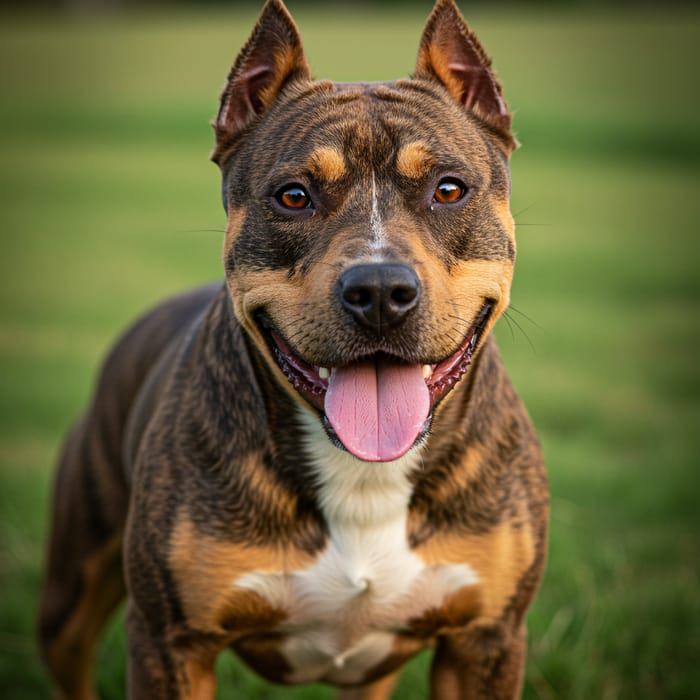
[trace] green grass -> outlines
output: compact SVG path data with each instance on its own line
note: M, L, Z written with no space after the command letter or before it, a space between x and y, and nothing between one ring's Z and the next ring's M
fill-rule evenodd
M547 576L529 618L530 645L525 698L547 700L695 698L700 687L700 534L697 499L700 488L700 372L697 359L700 342L700 198L700 89L694 73L700 42L700 13L687 9L586 10L488 9L478 6L468 15L496 60L524 147L513 157L514 209L519 226L519 257L509 322L501 321L497 332L507 365L532 414L543 441L552 487L551 547ZM252 25L255 12L202 10L83 19L54 16L3 17L0 26L0 207L2 246L0 263L0 687L4 699L46 698L50 686L34 651L33 628L44 543L52 464L64 430L86 401L97 362L118 330L143 308L175 290L220 276L221 213L218 173L206 158L213 142L208 124L228 66ZM311 62L320 78L381 79L404 75L411 69L426 8L392 12L301 9L297 14ZM220 697L327 699L328 689L287 690L264 685L227 655L220 660ZM117 618L101 646L98 682L104 698L124 697L125 640ZM406 671L396 697L407 700L427 697L425 654Z

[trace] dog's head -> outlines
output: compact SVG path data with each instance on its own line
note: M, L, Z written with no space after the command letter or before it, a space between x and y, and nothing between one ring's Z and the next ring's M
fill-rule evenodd
M514 226L509 207L508 157L517 144L510 130L511 118L486 54L451 0L438 0L422 36L416 68L412 78L378 84L343 84L312 80L296 26L280 0L269 0L251 37L232 67L215 124L216 145L212 158L221 167L228 220L224 248L226 277L236 316L285 389L319 415L332 439L364 461L390 461L403 455L426 433L435 407L448 398L507 304L515 254Z

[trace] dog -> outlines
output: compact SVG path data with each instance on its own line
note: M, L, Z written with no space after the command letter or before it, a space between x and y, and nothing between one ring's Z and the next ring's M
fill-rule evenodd
M67 437L56 478L50 547L39 615L40 645L60 698L96 698L92 680L94 650L101 628L125 596L130 699L214 698L216 657L229 647L261 675L279 683L325 682L338 688L340 698L374 700L389 697L402 664L424 648L432 646L431 697L443 700L516 698L521 693L526 646L525 615L541 579L546 556L548 492L541 451L529 418L506 374L490 331L508 305L515 253L508 160L517 145L509 112L489 59L452 0L438 0L423 32L413 76L386 83L337 83L312 79L296 25L280 0L269 0L229 74L216 120L213 160L221 168L227 223L223 250L224 282L168 300L135 323L118 341L103 365L92 404Z

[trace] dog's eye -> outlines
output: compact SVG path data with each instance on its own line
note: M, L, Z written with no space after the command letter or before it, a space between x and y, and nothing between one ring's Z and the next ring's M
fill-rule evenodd
M458 202L464 197L467 192L467 187L460 180L450 177L448 178L443 178L438 184L433 195L433 202L443 204L449 204Z
M311 199L309 195L303 187L295 184L296 185L286 186L280 189L275 195L275 199L283 208L291 210L301 210L311 207Z

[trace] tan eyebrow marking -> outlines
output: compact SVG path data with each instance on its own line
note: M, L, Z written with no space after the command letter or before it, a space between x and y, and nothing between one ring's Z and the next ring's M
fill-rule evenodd
M346 172L346 167L345 160L341 152L331 147L320 147L312 152L309 163L311 171L315 175L321 179L329 181L335 181L341 178Z
M397 168L400 174L408 178L417 179L425 175L434 164L434 160L426 144L420 141L405 144L400 150L397 156Z

